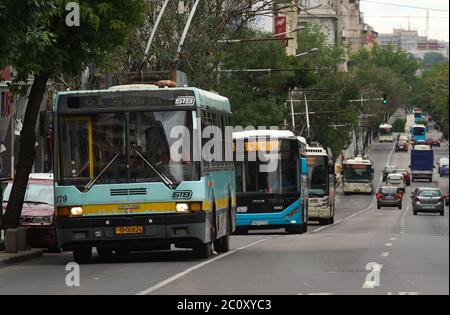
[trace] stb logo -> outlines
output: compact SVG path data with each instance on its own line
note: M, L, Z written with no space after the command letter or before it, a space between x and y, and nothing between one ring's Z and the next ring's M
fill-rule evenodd
M192 191L177 191L173 194L172 198L176 200L190 200L192 197Z
M66 17L65 21L67 26L70 27L79 27L80 25L80 7L78 3L72 2L67 3L65 10L69 12Z
M188 96L184 97L178 97L175 101L175 106L194 106L195 104L195 97L191 97Z

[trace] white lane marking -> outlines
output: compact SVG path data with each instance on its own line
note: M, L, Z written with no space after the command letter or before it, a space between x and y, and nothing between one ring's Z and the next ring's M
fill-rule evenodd
M385 247L391 247L394 245L391 243L387 243L386 242Z
M385 257L383 258L389 257L390 253L388 252L383 252L381 255L381 257Z
M402 296L408 296L406 295L416 296L420 294L417 292L399 292L399 295Z
M204 262L189 268L188 269L173 276L151 287L136 294L137 295L147 295L185 276L192 272L212 263L227 257L235 253L258 245L270 239L264 239L253 243L249 245L244 246L226 253Z
M390 241L396 241L398 239L394 238L391 238Z
M333 293L310 293L306 295L310 296L332 296L335 294ZM305 294L301 293L296 294L299 296L303 296Z

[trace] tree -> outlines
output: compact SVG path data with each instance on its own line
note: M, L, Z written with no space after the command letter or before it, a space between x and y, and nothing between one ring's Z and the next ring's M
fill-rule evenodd
M423 64L424 71L430 69L430 67L437 63L440 63L446 60L443 54L434 52L429 52L424 55Z
M33 75L34 79L28 100L23 129L20 138L19 160L10 199L4 218L4 225L5 229L18 227L18 225L29 176L35 159L35 132L38 113L49 79L57 75L64 74L76 76L92 61L101 64L108 60L109 56L125 41L134 28L142 22L145 0L130 0L126 1L116 0L87 0L79 1L81 12L79 27L68 27L65 22L67 13L66 8L67 0L5 0L1 9L0 19L2 42L9 44L0 47L0 67L8 65L12 66L17 72L16 80L23 80Z

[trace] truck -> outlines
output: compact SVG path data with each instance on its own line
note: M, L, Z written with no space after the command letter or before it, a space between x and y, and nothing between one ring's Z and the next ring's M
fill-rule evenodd
M429 146L423 145L425 146L416 146L411 152L411 178L414 183L417 180L429 180L429 182L433 182L434 166L434 152Z

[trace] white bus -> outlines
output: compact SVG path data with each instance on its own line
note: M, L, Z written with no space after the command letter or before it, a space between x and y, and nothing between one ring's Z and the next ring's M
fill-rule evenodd
M379 126L379 142L389 142L393 143L395 141L394 138L394 133L393 126L388 124L384 124Z
M366 156L358 156L346 160L343 164L342 174L343 178L343 188L344 194L358 193L365 194L373 194L374 190L374 163Z
M309 196L308 209L309 219L312 221L318 221L320 225L328 225L334 223L335 211L335 167L333 159L324 148L317 144L311 144L307 149L309 180Z

